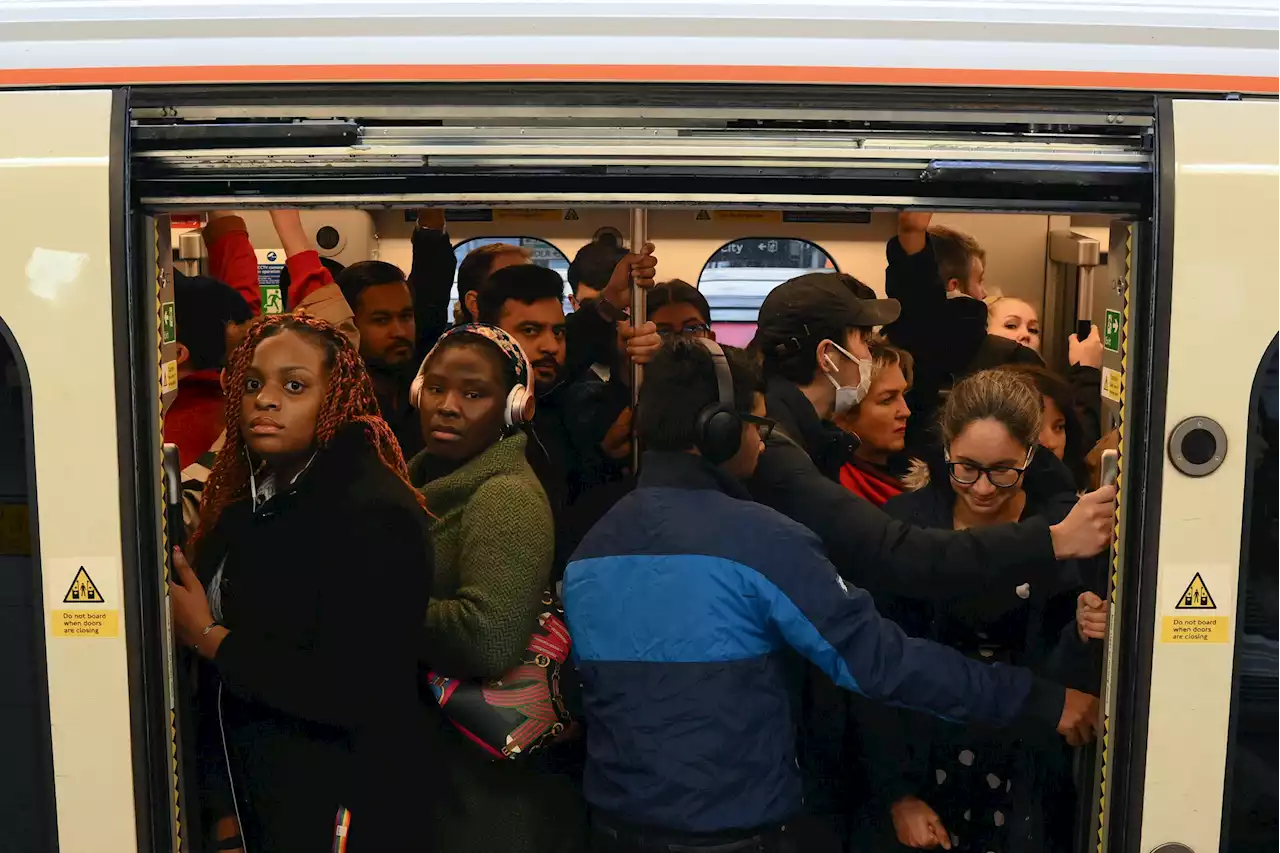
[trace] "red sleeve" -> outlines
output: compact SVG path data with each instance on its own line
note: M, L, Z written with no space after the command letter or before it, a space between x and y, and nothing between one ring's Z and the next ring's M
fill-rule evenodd
M248 237L246 225L241 217L231 216L212 220L202 231L209 257L209 268L211 276L226 283L242 295L249 304L255 316L261 312L261 302L256 255Z
M296 306L317 290L334 282L330 272L322 265L317 250L308 250L287 258L286 263L290 277L290 285L287 297L289 306Z
M179 449L180 465L183 470L210 449L224 428L225 404L219 383L217 369L200 372L180 381L178 397L164 418L163 438L165 442L176 444Z

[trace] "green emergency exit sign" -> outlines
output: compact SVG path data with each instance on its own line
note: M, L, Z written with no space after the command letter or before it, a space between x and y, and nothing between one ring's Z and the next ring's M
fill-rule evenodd
M1119 352L1122 316L1120 311L1108 309L1105 313L1103 336L1103 345L1105 350L1115 353Z
M265 315L275 315L284 313L284 309L281 286L277 284L270 284L268 285L260 285L262 313Z

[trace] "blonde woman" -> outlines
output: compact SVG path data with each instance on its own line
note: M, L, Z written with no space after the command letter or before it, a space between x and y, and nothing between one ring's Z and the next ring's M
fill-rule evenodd
M906 400L913 378L913 362L910 354L879 340L869 345L873 368L871 384L864 399L848 412L836 417L835 424L858 439L856 448L840 471L840 482L850 491L879 506L904 491L903 479L910 471L911 461L905 452L906 434L911 412Z

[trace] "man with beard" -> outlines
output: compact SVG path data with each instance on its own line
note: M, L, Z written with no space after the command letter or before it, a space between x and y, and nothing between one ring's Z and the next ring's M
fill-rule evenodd
M566 318L563 309L564 280L553 270L531 264L510 265L492 273L476 294L477 321L502 328L518 341L529 359L534 372L537 403L529 434L528 459L548 496L556 522L556 580L577 541L568 526L566 510L582 490L581 473L565 424L563 390L585 374L602 353L615 346L620 333L629 356L640 365L650 360L662 343L654 324L647 323L634 330L623 323L633 275L638 286L652 288L656 262L648 245L644 255L624 255L598 299L585 302L578 311Z
M413 298L404 273L394 265L379 261L364 261L349 266L338 276L337 282L347 303L351 306L360 336L360 352L372 381L384 419L391 427L407 460L424 448L417 414L410 402L409 390L417 365L415 358L416 323Z

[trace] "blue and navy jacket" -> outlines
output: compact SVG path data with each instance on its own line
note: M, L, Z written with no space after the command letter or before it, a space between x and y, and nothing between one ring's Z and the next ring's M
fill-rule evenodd
M751 501L742 486L694 454L646 452L637 489L622 500L587 534L567 566L562 595L582 683L587 736L586 797L591 806L630 823L694 833L753 828L789 820L802 806L793 727L791 648L802 654L840 686L878 700L931 712L949 719L1003 725L1023 716L1056 728L1064 703L1063 689L1038 680L1024 669L973 662L952 649L906 636L893 622L881 618L866 591L846 586L822 552L817 536L779 513Z

